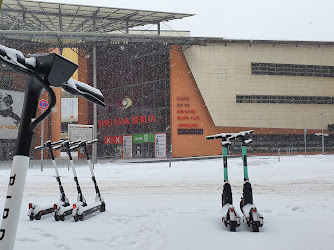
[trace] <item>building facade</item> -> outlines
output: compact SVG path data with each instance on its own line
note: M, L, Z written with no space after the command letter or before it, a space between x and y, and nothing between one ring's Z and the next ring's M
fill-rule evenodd
M299 152L304 151L305 136L309 152L318 152L321 147L321 138L315 134L320 133L323 127L326 134L325 143L326 149L332 151L333 144L330 124L334 123L333 102L333 83L334 62L333 43L312 42L258 41L222 40L206 43L206 46L168 46L153 44L129 44L100 47L98 51L98 86L106 96L107 108L98 110L99 156L104 157L156 157L154 134L166 134L166 157L173 148L173 157L184 157L221 154L220 142L204 141L205 136L216 133L233 132L249 129L255 130L254 143L249 151L255 153L277 153L278 149ZM124 155L125 144L123 136L132 137L131 154Z
M333 83L334 71L334 44L321 42L228 40L207 38L205 43L189 45L156 41L153 36L149 42L96 43L96 78L97 86L105 96L107 108L97 107L97 119L98 157L123 158L186 157L221 154L220 141L205 141L205 136L225 132L236 132L252 129L256 132L251 137L255 140L249 149L249 153L276 154L280 148L281 153L292 152L303 153L306 139L308 153L321 152L321 136L316 136L324 130L325 135L325 152L332 152L334 148L332 131L334 122L333 99L334 87ZM66 138L66 123L93 124L93 106L83 99L78 98L78 116L67 121L61 118L61 102L57 103L57 108L45 123L44 140ZM74 77L93 86L93 67L92 46L73 50L63 50L63 55L79 64L79 69ZM15 93L23 93L23 77L2 67L1 69L2 89L15 96ZM15 138L1 138L2 159L9 159L14 148ZM37 128L34 145L40 144L40 128ZM238 153L240 145L236 144L231 149L231 153ZM15 120L9 117L2 117L14 123L12 127L16 129ZM60 90L56 90L58 98L63 95Z

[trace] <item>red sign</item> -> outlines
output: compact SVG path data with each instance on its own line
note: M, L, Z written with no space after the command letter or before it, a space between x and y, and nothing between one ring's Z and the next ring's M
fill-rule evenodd
M38 104L39 108L42 110L46 110L48 107L49 106L47 101L45 99L41 99Z
M107 136L109 137L104 137L104 144L122 144L123 142L123 136Z
M103 120L99 120L98 123L98 128L103 127L107 127L118 126L136 124L150 123L154 123L156 122L156 118L155 115L142 115L140 116L136 116L128 117L118 118Z

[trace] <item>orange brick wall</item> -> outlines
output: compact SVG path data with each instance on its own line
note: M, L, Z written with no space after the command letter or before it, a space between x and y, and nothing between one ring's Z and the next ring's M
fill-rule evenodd
M221 154L222 149L218 141L206 141L205 138L206 135L214 134L219 132L215 126L211 117L205 105L205 103L198 89L197 85L189 67L185 57L179 46L172 46L170 52L170 94L171 116L171 141L173 148L173 157L188 157L202 155L214 155ZM180 124L192 124L190 123L199 124L199 129L203 129L204 134L200 135L178 135L177 132ZM191 121L187 120L180 120L176 118L181 115L177 110L193 110L196 112L192 115L200 118L198 120ZM182 108L178 107L178 104L188 104L189 108ZM189 101L177 101L181 97L189 98Z

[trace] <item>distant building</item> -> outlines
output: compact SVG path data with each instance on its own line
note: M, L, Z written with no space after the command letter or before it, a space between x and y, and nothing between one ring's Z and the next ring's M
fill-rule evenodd
M123 146L122 142L106 141L107 137L141 134L166 133L168 151L173 145L173 157L180 157L218 154L222 151L219 142L204 141L206 135L224 132L237 132L242 130L255 129L254 143L249 150L254 153L276 153L280 147L282 153L304 151L304 129L307 129L307 144L309 153L321 150L321 138L314 133L321 132L322 122L326 133L330 133L325 142L328 151L333 149L332 134L328 130L328 125L334 123L333 100L334 55L332 43L287 41L257 41L212 39L204 45L180 46L165 46L157 45L153 42L145 45L132 44L103 47L98 48L98 86L105 92L108 108L107 112L100 111L99 118L100 154L107 156L122 150ZM154 139L150 141L133 142L133 155L140 157L154 157ZM131 99L131 106L123 107L121 101L126 98ZM323 121L320 114L320 110L324 111ZM125 122L125 118L129 119L129 123ZM149 120L150 115L155 118Z

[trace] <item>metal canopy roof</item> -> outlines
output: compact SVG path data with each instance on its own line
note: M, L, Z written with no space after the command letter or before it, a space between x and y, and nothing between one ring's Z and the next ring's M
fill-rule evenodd
M129 28L147 25L148 24L157 24L160 30L159 23L192 16L193 14L172 13L164 12L126 9L68 4L64 4L24 0L4 0L2 6L0 17L0 30L14 30L37 31L80 32L85 32L104 33L121 30L127 32Z

